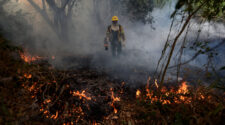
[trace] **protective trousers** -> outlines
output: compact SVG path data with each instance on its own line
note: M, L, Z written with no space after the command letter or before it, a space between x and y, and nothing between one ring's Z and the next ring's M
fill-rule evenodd
M122 47L121 42L117 41L112 41L111 43L111 47L112 55L113 57L120 56L120 55L122 51Z

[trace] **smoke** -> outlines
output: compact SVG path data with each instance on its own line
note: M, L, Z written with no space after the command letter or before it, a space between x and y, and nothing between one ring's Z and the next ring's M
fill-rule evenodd
M146 79L150 73L154 71L158 60L160 56L169 32L171 21L170 15L174 11L175 1L171 4L166 5L162 8L155 8L151 14L154 18L154 24L144 24L138 21L134 22L129 19L128 14L124 14L123 6L117 5L115 0L85 0L79 1L78 5L73 10L72 20L69 25L69 42L59 40L56 33L51 28L41 15L30 3L25 0L20 0L17 2L11 1L4 6L4 12L13 17L11 21L5 17L5 20L0 22L3 27L13 27L19 29L19 32L8 28L4 30L15 34L10 38L18 44L27 47L31 53L33 53L45 56L55 56L56 60L50 62L58 68L65 68L69 69L73 68L77 68L78 64L73 58L88 58L85 62L90 68L94 68L99 71L103 71L117 78L121 77L132 80L139 79ZM124 27L126 38L126 46L123 50L123 55L119 58L112 58L110 51L105 51L104 49L103 42L107 26L111 24L111 17L115 15L119 16L119 23ZM201 25L203 28L200 37L205 38L213 37L217 38L222 36L225 32L224 24L217 24L213 26L206 22L205 24ZM188 36L188 40L191 41L196 37L196 31L198 33L199 23L192 21L191 32ZM191 64L200 66L200 62L204 62L205 57L201 57L196 61ZM21 24L15 24L18 12L19 10L21 14L20 21ZM189 59L194 52L189 52L184 55L184 60ZM171 41L178 31L175 27L172 31ZM39 5L41 1L40 0L35 2ZM224 56L220 58L224 60ZM51 14L50 10L49 14Z

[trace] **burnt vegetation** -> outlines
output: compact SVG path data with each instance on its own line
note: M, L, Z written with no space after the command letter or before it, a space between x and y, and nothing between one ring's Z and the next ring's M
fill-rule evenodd
M1 87L1 124L154 124L158 123L163 124L222 124L224 123L223 119L225 114L224 105L224 92L222 91L218 92L218 89L214 89L199 85L192 86L185 82L172 85L172 84L162 87L159 95L158 90L159 86L157 82L148 78L146 85L137 89L129 88L124 81L111 79L106 73L101 73L85 68L74 70L58 70L54 68L46 61L28 57L25 59L21 53L24 53L21 48L10 45L10 42L1 37Z
M197 38L188 43L186 37L189 31L191 20L198 20L202 23L209 20L223 22L225 3L221 0L219 4L211 0L195 0L191 2L188 0L178 0L175 10L171 17L173 21L171 25L171 30L174 26L175 17L182 15L181 25L179 30L174 39L170 40L171 34L169 34L156 68L156 73L151 76L147 73L139 72L136 70L145 70L134 67L135 71L129 71L140 75L143 74L147 76L142 85L132 87L127 83L135 81L127 79L112 77L108 72L94 68L90 68L90 58L85 56L68 57L71 62L76 62L78 67L74 68L62 69L54 67L50 62L54 61L57 57L53 56L44 57L29 52L21 46L16 46L13 42L6 39L14 33L7 33L5 29L0 27L0 63L0 124L19 124L31 125L35 124L40 125L54 124L73 125L77 124L92 125L146 125L159 124L166 125L170 124L187 125L220 125L225 124L224 120L225 116L225 107L224 66L216 69L213 61L221 51L217 51L219 47L224 46L225 40L223 39L217 40L211 47L210 42L215 40L204 40ZM67 42L69 35L63 31L67 31L71 20L72 9L77 4L78 0L62 0L61 6L57 5L55 0L43 0L43 9L38 8L33 0L27 0L41 15L53 29L60 39ZM128 0L126 1L116 1L127 5L125 12L129 11L129 16L132 21L140 21L144 23L153 23L153 18L150 14L154 7L152 5L159 7L164 6L159 2L166 4L163 0L158 1L150 0ZM197 79L186 81L186 79L178 80L179 76L186 78L194 74L198 75L197 68L195 69L190 66L184 67L189 63L201 55L206 55L208 60L206 67L207 71L200 70L204 75L204 80ZM196 52L188 61L182 62L183 53L186 48ZM173 70L177 79L172 81L165 78L166 74L169 70ZM53 14L53 20L50 21L45 6L49 6ZM0 18L6 19L11 18L1 12L4 11L0 5ZM178 46L179 50L176 56L174 54L174 49ZM175 65L170 65L172 59L177 60ZM179 40L181 35L186 33L183 40ZM205 81L210 81L209 85L204 85ZM55 15L60 13L60 17ZM18 32L17 29L12 32ZM19 22L22 20L15 20Z

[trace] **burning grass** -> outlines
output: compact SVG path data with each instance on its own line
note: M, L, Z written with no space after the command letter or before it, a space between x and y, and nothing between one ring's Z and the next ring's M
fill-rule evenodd
M55 80L49 81L43 76L38 81L34 81L38 77L35 75L31 75L35 77L30 78L26 77L21 78L21 82L23 83L23 87L31 94L31 97L40 108L40 113L41 111L43 117L48 119L53 122L69 124L75 124L77 123L82 124L86 124L93 121L100 121L104 119L108 114L113 113L118 114L116 102L120 101L120 98L115 95L113 88L108 87L100 88L103 90L99 90L96 85L92 87L89 83L81 83L85 81L83 81L77 72L65 72L63 73L68 76L62 80L61 78ZM62 75L59 71L55 74L50 74L53 75ZM94 80L95 83L100 81ZM81 88L86 87L86 90ZM88 82L94 82L91 80ZM52 76L47 76L48 78ZM88 78L83 78L86 80ZM76 80L80 79L81 81ZM23 75L26 76L28 75Z
M23 124L61 124L65 125L82 124L86 124L99 125L104 124L115 125L119 124L124 125L147 124L224 124L225 112L225 94L217 91L219 89L212 89L202 86L192 86L187 82L180 83L176 86L165 86L160 88L158 85L157 80L152 80L148 78L146 86L135 89L129 88L124 81L112 81L106 78L107 75L101 75L97 72L86 69L82 69L71 71L65 71L54 69L48 64L45 66L35 63L34 65L32 62L45 58L34 57L29 54L21 54L21 50L16 52L21 57L20 61L15 60L10 51L6 50L0 50L1 56L0 62L3 66L1 69L1 98L5 98L1 102L1 112L4 108L4 113L0 114L0 123ZM19 108L13 112L15 108ZM6 112L10 112L7 116Z
M221 119L223 119L225 110L224 103L224 97L216 94L211 90L203 86L199 87L193 87L184 81L177 86L162 87L159 92L158 80L151 81L150 76L148 79L145 88L140 88L136 91L131 91L132 97L127 98L124 94L128 94L123 88L125 83L119 84L113 83L117 85L113 87L111 86L99 86L103 90L99 91L92 89L92 87L87 83L92 81L77 83L77 81L70 81L72 77L69 77L62 81L59 79L53 80L53 82L48 82L47 84L43 84L34 82L30 85L29 84L34 78L29 78L34 75L29 75L25 74L24 79L25 83L31 87L27 87L27 90L32 93L32 98L35 98L39 101L38 105L42 107L40 110L45 118L65 124L91 124L89 123L97 124L101 122L108 124L149 124L148 120L153 124L166 124L179 123L186 124L184 123L193 124L210 124L211 121L216 120L218 124L222 123ZM63 72L67 75L77 76L77 74L73 72ZM80 75L79 77L73 77L72 79L80 79ZM111 81L105 81L107 85ZM66 80L68 84L63 84ZM129 118L127 118L127 114L130 114ZM99 79L94 82L98 83ZM87 87L81 90L85 86ZM128 110L125 108L128 106ZM124 122L124 116L126 120ZM88 85L81 85L86 84Z
M149 87L150 77L146 86L141 92L139 88L136 92L136 96L137 100L131 107L135 107L133 113L133 118L138 119L136 124L194 124L192 125L199 124L224 124L223 118L225 117L225 96L216 90L208 88L204 86L197 86L195 87L187 84L187 82L183 82L178 86L174 86L164 87L163 86L159 93L158 88L156 81L153 83L151 87Z

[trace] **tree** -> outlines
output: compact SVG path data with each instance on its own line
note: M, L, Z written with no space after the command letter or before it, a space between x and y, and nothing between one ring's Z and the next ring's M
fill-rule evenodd
M78 0L42 0L42 6L40 6L37 4L32 0L28 0L28 1L36 10L36 11L40 13L43 18L60 39L62 41L69 41L69 25L71 24L73 11L73 7L77 4ZM53 19L50 18L51 15L49 15L48 10L50 10L53 17Z
M187 0L178 0L177 4L176 5L176 9L172 15L171 14L171 18L175 18L176 15L180 15L180 13L182 13L184 18L183 17L184 21L182 25L183 25L173 41L171 45L171 49L169 51L168 56L164 56L166 51L168 48L168 40L166 41L165 46L162 52L162 54L158 63L158 66L163 58L165 57L166 62L165 67L163 64L162 67L162 76L160 73L161 77L160 86L162 86L164 79L172 57L174 52L174 50L179 39L189 24L191 19L204 18L204 21L212 21L210 20L217 21L215 20L222 18L220 17L224 17L225 11L225 4L224 0L216 0L218 1L212 0L191 0L193 1ZM221 45L225 43L225 40L224 40L217 45ZM173 23L173 22L172 22L171 27L172 29ZM196 57L196 53L194 57L195 59ZM184 49L182 48L181 48L182 50ZM199 55L198 52L197 55ZM218 47L213 47L216 48ZM207 49L210 50L212 49Z
M140 21L144 23L152 23L153 21L153 17L150 15L152 11L154 6L153 1L154 0L128 0L127 3L127 10L128 14L133 21Z

